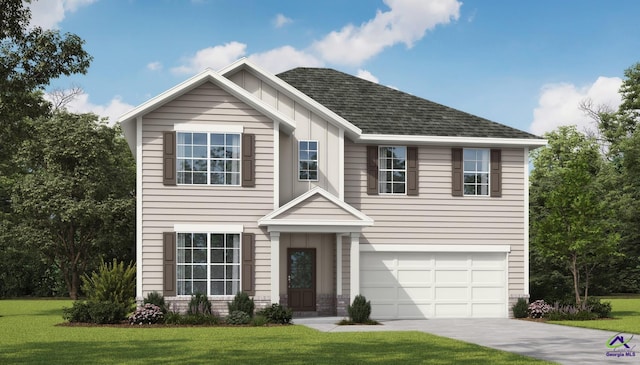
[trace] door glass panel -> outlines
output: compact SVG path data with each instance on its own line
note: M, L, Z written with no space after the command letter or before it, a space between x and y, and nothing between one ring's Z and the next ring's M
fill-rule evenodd
M295 251L290 253L290 282L289 287L294 289L313 288L313 272L312 274L313 266L313 253L309 251Z

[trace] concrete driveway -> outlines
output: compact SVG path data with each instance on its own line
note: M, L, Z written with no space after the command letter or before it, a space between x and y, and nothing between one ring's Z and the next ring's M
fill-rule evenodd
M587 329L511 319L446 319L382 321L381 326L339 326L335 325L342 317L332 317L330 318L302 318L294 319L294 323L303 325L325 332L390 331L419 331L476 344L483 346L564 364L627 364L640 365L640 346L635 348L636 344L640 344L640 334L632 339L630 334L622 333L613 346L619 346L615 351L607 346L608 339L615 338L616 332ZM623 346L620 340L627 341L629 348Z

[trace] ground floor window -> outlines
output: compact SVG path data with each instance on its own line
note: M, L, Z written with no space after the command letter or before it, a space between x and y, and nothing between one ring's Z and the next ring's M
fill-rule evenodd
M201 293L209 296L224 295L236 295L240 290L241 276L240 263L240 234L210 233L177 233L177 295L192 295L196 293Z

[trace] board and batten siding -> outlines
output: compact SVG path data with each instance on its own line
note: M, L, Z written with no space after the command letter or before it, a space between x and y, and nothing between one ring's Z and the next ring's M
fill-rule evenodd
M280 205L283 205L318 185L335 196L339 196L340 173L338 162L339 128L320 117L291 98L245 70L240 71L228 77L229 79L259 98L296 122L296 128L291 137L280 132L280 187L279 191ZM313 140L318 141L318 164L319 168L318 181L298 181L298 142L302 140Z
M524 290L524 245L525 221L524 196L525 192L524 159L524 149L502 149L502 197L453 197L451 193L452 176L451 147L420 146L418 151L419 171L419 196L366 195L367 182L366 145L345 141L345 201L375 220L375 226L363 228L361 243L378 244L465 245L508 245L512 248L508 256L509 278L509 295L521 295Z
M273 121L248 106L212 83L205 83L142 117L142 269L143 296L152 291L163 291L163 251L162 232L173 231L175 224L243 225L245 233L255 233L255 287L256 297L270 298L270 241L268 235L257 226L257 220L273 210L273 145ZM192 185L163 186L162 155L163 141L162 132L172 130L175 124L189 123L223 125L242 125L245 133L255 134L256 170L256 187Z

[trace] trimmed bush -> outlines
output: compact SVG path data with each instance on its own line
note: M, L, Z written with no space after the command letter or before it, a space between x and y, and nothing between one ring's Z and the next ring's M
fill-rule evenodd
M122 304L118 304L108 301L101 301L97 302L93 301L88 301L88 311L92 322L98 324L113 324L120 323L126 316L128 312L128 306L124 307Z
M610 302L601 302L600 298L593 297L589 297L586 303L586 307L590 308L590 312L596 314L598 318L611 318L611 313L612 308Z
M251 325L258 327L263 326L264 326L269 323L268 319L264 316L259 314L256 314L251 320Z
M166 314L168 311L168 309L164 299L163 295L159 293L154 291L155 292L148 293L145 299L144 300L143 304L152 304L159 307L163 314Z
M188 306L187 315L212 315L212 308L211 304L208 299L207 296L201 293L197 293L192 296Z
M89 304L84 301L74 301L71 308L63 308L63 319L70 322L75 323L91 323L91 317L89 313Z
M251 318L248 313L238 310L232 312L227 316L226 321L227 324L236 325L241 325L248 324L251 320Z
M129 323L132 325L136 325L151 324L162 323L164 320L164 314L160 307L151 303L147 303L142 307L138 308L129 318Z
M133 306L135 302L135 289L136 271L135 266L131 263L125 267L123 262L118 263L115 258L111 264L102 263L98 270L89 275L85 275L82 279L83 283L82 288L87 296L89 302L109 302L114 304L114 307L123 308L124 316L120 319L125 319L127 313L133 310Z
M533 318L542 318L548 313L551 311L552 307L543 300L537 300L530 304L529 303L528 312L530 317Z
M355 323L366 323L370 321L371 305L369 301L366 301L365 297L361 295L357 295L352 304L353 305L349 305L347 309L350 320Z
M291 323L293 311L291 309L283 307L282 305L273 303L270 307L267 307L257 313L258 315L262 315L267 319L269 323L278 324L289 324Z
M253 299L251 299L247 293L243 292L238 292L235 296L232 302L228 303L228 313L232 313L236 311L241 311L247 314L253 318L255 305Z
M512 308L513 314L515 318L527 318L528 316L528 305L529 307L527 300L524 298L519 298L516 304L514 304Z

